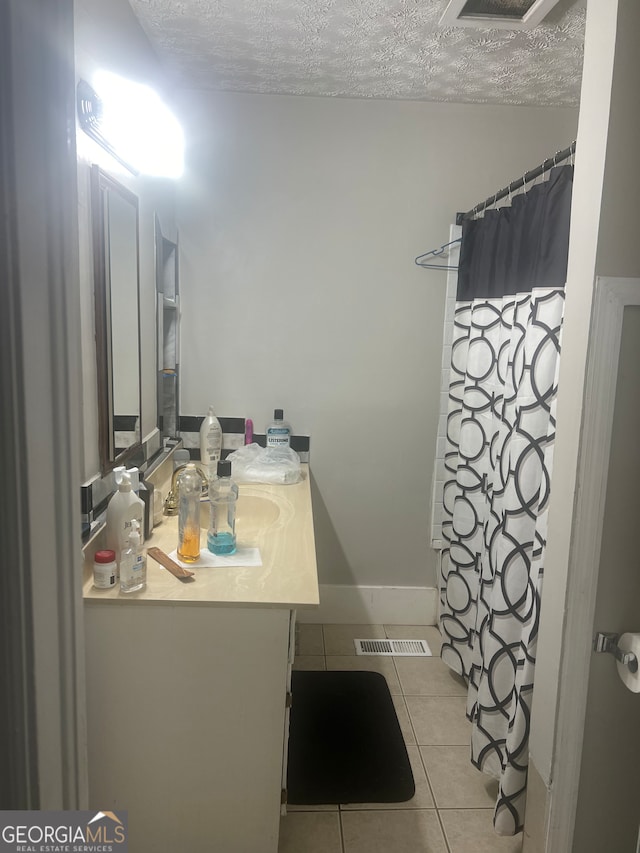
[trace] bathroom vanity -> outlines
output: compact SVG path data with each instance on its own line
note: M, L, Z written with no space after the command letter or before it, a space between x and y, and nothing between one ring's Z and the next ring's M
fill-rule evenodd
M138 853L187 850L208 850L229 853L277 853L280 807L286 800L286 762L291 675L294 654L296 609L317 606L319 599L308 467L303 465L304 480L292 486L241 485L237 509L238 545L259 547L262 567L193 568L195 580L180 581L148 557L146 589L131 594L94 589L88 570L84 582L89 754L90 808L128 811L130 848ZM177 518L165 519L145 544L171 553L177 545ZM202 547L206 546L206 518L203 514Z

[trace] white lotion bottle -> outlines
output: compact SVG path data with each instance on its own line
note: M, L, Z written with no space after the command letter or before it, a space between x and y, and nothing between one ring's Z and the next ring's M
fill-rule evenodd
M203 420L200 431L200 450L201 462L204 470L209 481L215 478L217 469L217 464L221 457L222 441L222 429L220 423L216 417L214 411L214 407L210 406L207 416Z
M142 529L144 514L144 506L143 502L132 489L131 477L123 467L114 469L115 479L118 489L109 502L106 515L107 541L107 548L115 552L119 575L120 562L121 554L127 543L133 519L138 522L140 529Z
M278 448L290 447L290 439L292 431L291 425L283 419L283 409L275 409L273 421L266 426L266 446Z

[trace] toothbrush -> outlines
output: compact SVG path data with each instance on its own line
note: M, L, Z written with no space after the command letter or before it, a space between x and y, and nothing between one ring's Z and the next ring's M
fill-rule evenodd
M252 419L248 418L245 421L245 445L251 444L253 441L253 423Z

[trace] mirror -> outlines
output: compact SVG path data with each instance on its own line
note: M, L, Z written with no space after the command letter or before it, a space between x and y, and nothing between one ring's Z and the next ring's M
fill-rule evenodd
M127 463L141 447L141 389L138 200L136 196L97 166L91 166L91 198L94 268L97 367L99 442L100 463L103 475L117 465Z
M179 426L179 297L178 244L166 238L163 234L159 219L156 214L155 224L157 312L157 350L158 372L157 397L158 409L158 425L162 438L178 436Z

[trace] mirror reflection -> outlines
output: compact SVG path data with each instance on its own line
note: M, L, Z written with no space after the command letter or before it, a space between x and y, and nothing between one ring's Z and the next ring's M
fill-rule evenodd
M141 443L141 411L138 200L136 196L95 165L92 169L92 209L94 244L97 364L98 371L99 445L100 460L103 473L124 462L136 452Z

